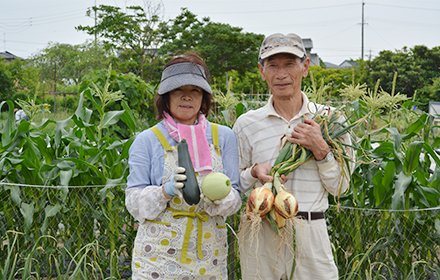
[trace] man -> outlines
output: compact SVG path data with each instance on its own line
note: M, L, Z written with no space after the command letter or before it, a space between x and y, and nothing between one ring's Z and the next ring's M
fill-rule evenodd
M16 108L14 109L15 117L16 122L18 122L22 120L26 120L29 121L29 118L25 112L21 109Z
M300 211L295 220L295 253L290 245L272 230L267 220L262 220L262 228L258 231L257 240L246 238L239 239L241 269L243 279L290 279L301 280L338 279L338 272L333 257L324 214L328 206L328 193L337 195L345 191L349 185L349 180L341 175L341 167L334 157L329 146L323 138L319 125L311 118L316 111L323 111L326 107L309 101L307 97L301 90L302 79L307 76L310 63L300 37L295 34L272 34L264 39L260 49L258 66L262 78L266 81L271 93L268 103L262 108L250 111L238 118L233 129L238 138L240 157L240 176L242 192L246 192L252 188L274 179L268 175L280 149L280 140L285 134L289 141L303 146L312 152L313 157L285 178L285 186L297 199ZM346 134L344 142L350 145L351 141Z

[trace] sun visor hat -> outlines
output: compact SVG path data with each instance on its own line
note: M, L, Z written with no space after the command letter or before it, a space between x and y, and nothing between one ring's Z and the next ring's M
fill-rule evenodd
M161 81L159 86L158 93L160 95L170 92L180 87L187 85L191 85L196 86L211 94L212 94L212 90L207 80L206 74L202 66L196 64L191 62L183 62L181 63L174 64L165 68L162 73Z

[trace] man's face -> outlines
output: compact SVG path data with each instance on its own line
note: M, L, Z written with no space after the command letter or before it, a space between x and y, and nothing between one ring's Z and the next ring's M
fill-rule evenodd
M263 65L259 64L260 73L262 77L267 83L274 97L288 97L296 94L300 94L302 78L307 76L310 60L307 58L303 61L299 58L291 54L282 53L271 56L264 61Z

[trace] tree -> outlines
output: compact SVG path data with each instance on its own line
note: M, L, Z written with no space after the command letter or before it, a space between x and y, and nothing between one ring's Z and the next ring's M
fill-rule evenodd
M380 79L381 85L386 92L391 92L393 77L396 71L398 74L396 87L401 92L411 97L418 90L433 83L433 79L438 77L438 72L440 68L440 47L429 49L425 46L416 46L410 49L405 47L401 50L394 52L388 50L380 52L378 56L368 63L367 68L369 71L369 84L371 88L377 80Z
M40 75L39 70L26 60L16 59L7 64L10 71L15 93L12 97L13 100L19 99L23 99L25 100L32 96L36 94L37 90L41 88L40 81L39 79Z
M417 65L413 57L407 48L405 48L401 51L394 52L387 50L381 51L378 56L371 61L368 68L370 72L368 83L372 89L377 80L380 80L380 86L387 92L392 92L392 87L394 73L398 74L396 86L400 93L406 94L408 96L412 96L417 88L422 86L422 81L420 65Z
M97 20L94 26L81 26L76 27L77 30L84 31L93 36L99 36L99 40L103 42L104 46L108 49L113 51L119 55L122 54L127 58L134 57L134 64L129 60L128 68L140 76L144 79L148 78L144 70L145 66L154 62L157 56L156 48L158 43L157 38L158 34L156 28L159 21L158 13L161 7L160 5L143 7L137 6L131 6L127 7L125 12L118 7L105 5L99 5L88 9L87 16L95 15Z
M78 85L81 81L82 77L93 70L98 69L106 68L110 62L110 55L104 50L102 46L93 44L89 42L81 45L73 45L56 43L50 45L32 58L32 63L41 70L41 79L44 81L52 81L52 83ZM56 90L56 84L54 84L53 90Z
M0 61L0 100L3 101L7 99L11 98L13 91L13 84L12 75L9 70L6 64L6 62L5 64L1 58Z
M419 65L423 72L421 72L424 82L431 81L435 78L439 78L440 62L440 46L430 49L422 45L418 45L420 46L415 46L411 49L411 53L417 65Z
M155 111L154 106L155 86L148 84L139 77L132 73L123 74L111 69L111 67L108 69L98 69L95 71L91 72L84 77L79 89L82 92L98 87L109 91L110 92L123 92L124 98L131 109L137 114L137 118L143 126L148 126L155 123ZM109 107L113 110L123 110L120 104L114 104ZM108 89L106 89L106 84L108 84Z
M257 61L259 47L264 37L263 35L243 32L241 27L233 27L227 24L211 22L209 18L204 18L200 21L197 16L184 7L181 13L174 19L166 23L161 23L162 45L159 51L164 55L177 53L189 50L197 51L201 56L205 58L212 75L217 78L224 77L227 72L231 70L236 70L239 74L243 74L248 70L254 71Z
M324 98L340 99L339 92L342 89L346 87L346 85L353 84L363 83L361 80L359 66L352 68L324 68L320 66L311 66L309 70L309 74L303 81L303 89L311 88L315 87L324 89L325 86L325 92L321 93L326 95Z

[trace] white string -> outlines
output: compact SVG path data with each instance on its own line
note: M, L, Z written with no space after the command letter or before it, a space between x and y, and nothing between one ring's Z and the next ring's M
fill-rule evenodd
M63 186L59 185L53 186L41 185L23 184L3 182L0 182L0 186L14 186L23 187L42 188L61 189L65 189L72 188L70 189L79 188L92 188L117 187L126 186L126 183L115 184L95 185L68 186ZM346 206L341 206L331 205L330 207L336 210L338 208L348 210L359 210L363 211L382 212L414 212L429 211L433 211L440 210L440 206L427 208L409 209L382 209L366 208ZM232 229L232 227L226 223L227 226ZM235 236L235 231L234 234Z
M226 225L231 231L237 240L238 240L238 237L236 233L232 227L232 226L227 223L225 223Z
M382 209L366 208L356 207L344 206L340 206L338 207L342 209L353 210L371 211L376 212L414 212L429 211L433 211L440 210L440 206L427 208L409 209ZM338 206L334 205L330 206L335 209L337 211Z
M126 183L116 184L108 183L110 184L100 185L90 185L72 186L68 185L70 186L54 185L56 186L50 185L52 186L44 185L40 185L24 184L12 183L4 182L0 182L0 187L1 185L8 186L29 187L36 188L50 188L57 189L76 188L98 188L111 187L126 186Z

